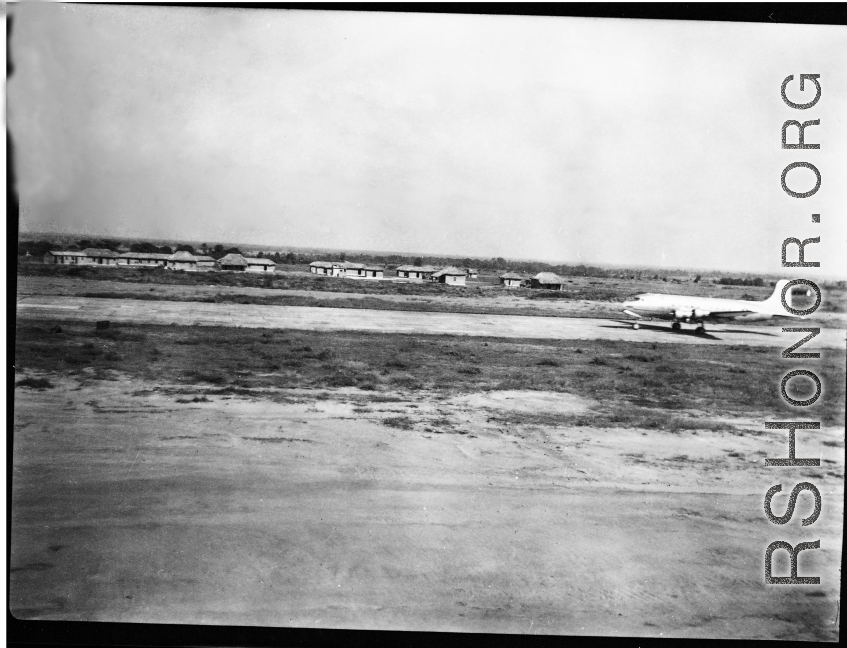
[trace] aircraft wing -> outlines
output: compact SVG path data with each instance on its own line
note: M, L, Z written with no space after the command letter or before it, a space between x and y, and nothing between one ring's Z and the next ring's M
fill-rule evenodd
M738 309L736 310L712 311L702 313L701 316L705 318L726 319L746 314L758 312L750 309Z
M705 318L724 319L729 319L746 314L755 313L759 313L769 315L773 317L782 317L804 319L800 316L788 313L762 313L762 311L747 309L739 309L735 310L713 311L700 315Z

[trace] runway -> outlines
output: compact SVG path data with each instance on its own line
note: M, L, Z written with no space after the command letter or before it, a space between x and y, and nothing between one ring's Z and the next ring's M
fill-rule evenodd
M668 322L641 322L641 330L633 330L626 320L399 311L342 308L271 306L265 305L93 298L66 296L32 296L18 299L17 318L56 321L92 321L107 320L118 323L195 326L220 326L331 331L351 331L537 339L621 340L634 342L738 345L786 348L803 338L803 333L784 333L779 325L768 327L753 327L732 323L710 326L705 336L696 335L690 326L679 332L672 331ZM802 349L846 348L847 330L836 328L822 328L820 334ZM803 326L799 321L785 321L785 326L794 327Z

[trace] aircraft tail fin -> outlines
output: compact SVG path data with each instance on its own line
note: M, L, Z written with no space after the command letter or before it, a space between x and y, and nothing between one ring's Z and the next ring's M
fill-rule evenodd
M773 293L765 300L762 303L777 313L787 313L782 304L782 293L784 286L790 282L784 279L776 282ZM785 300L789 307L793 307L791 292L791 290L786 291Z

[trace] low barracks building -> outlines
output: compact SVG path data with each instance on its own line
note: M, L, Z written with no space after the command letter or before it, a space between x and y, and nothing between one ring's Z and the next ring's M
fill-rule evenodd
M119 254L107 249L88 248L83 251L89 261L86 262L98 265L105 265L114 266L118 265Z
M118 265L119 254L107 249L88 248L81 251L51 251L46 254L44 259L45 263L83 265L102 265L113 266Z
M371 265L349 262L341 262L341 265L344 266L344 272L342 276L346 278L363 278L380 279L384 278L384 267L376 265Z
M344 269L343 275L346 277L364 277L365 275L364 268L365 270L365 265L360 263L348 262L340 262L340 264Z
M341 276L344 272L344 267L340 263L320 261L315 261L310 264L310 272L314 274L333 276Z
M361 278L380 279L384 278L384 267L376 265L370 265L352 262L337 262L315 261L310 264L310 273L315 274L338 277L353 278Z
M181 251L171 254L131 252L117 253L110 250L91 248L80 251L51 251L44 255L44 263L52 264L75 265L126 266L153 268L160 267L173 270L193 271L204 270L214 270L216 265L222 270L263 273L274 273L276 264L271 259L246 257L239 254L228 254L216 262L213 257L205 255L194 255L187 251Z
M275 264L272 260L264 258L259 258L245 257L245 261L247 265L246 270L248 272L257 272L262 273L267 272L271 273L275 271Z
M244 257L242 254L230 253L218 260L218 265L220 270L241 272L272 273L275 271L275 263L271 259L251 257Z
M437 269L431 266L422 266L404 265L397 267L396 272L397 276L402 278L421 279L421 280L430 279Z
M453 267L448 267L432 274L432 279L437 282L452 285L465 285L467 276L466 271Z
M499 277L500 284L508 288L516 288L521 286L523 279L519 274L511 272L507 272Z
M118 265L123 265L143 267L163 267L167 265L167 262L171 255L156 253L149 253L127 252L119 255L118 260Z
M204 255L195 255L195 259L197 260L197 269L199 270L214 269L215 265L215 260L213 257Z
M82 251L51 251L44 255L44 263L51 264L76 265L80 264L82 259L86 254Z

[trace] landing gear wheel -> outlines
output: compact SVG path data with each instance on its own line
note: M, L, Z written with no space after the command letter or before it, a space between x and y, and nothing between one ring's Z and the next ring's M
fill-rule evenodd
M640 329L640 324L636 323L635 322L632 326L633 329L636 330Z
M672 329L676 331L679 331L681 328L681 324L678 322L673 322L672 325Z
M701 325L695 329L695 333L698 335L705 335L706 333L706 329Z

